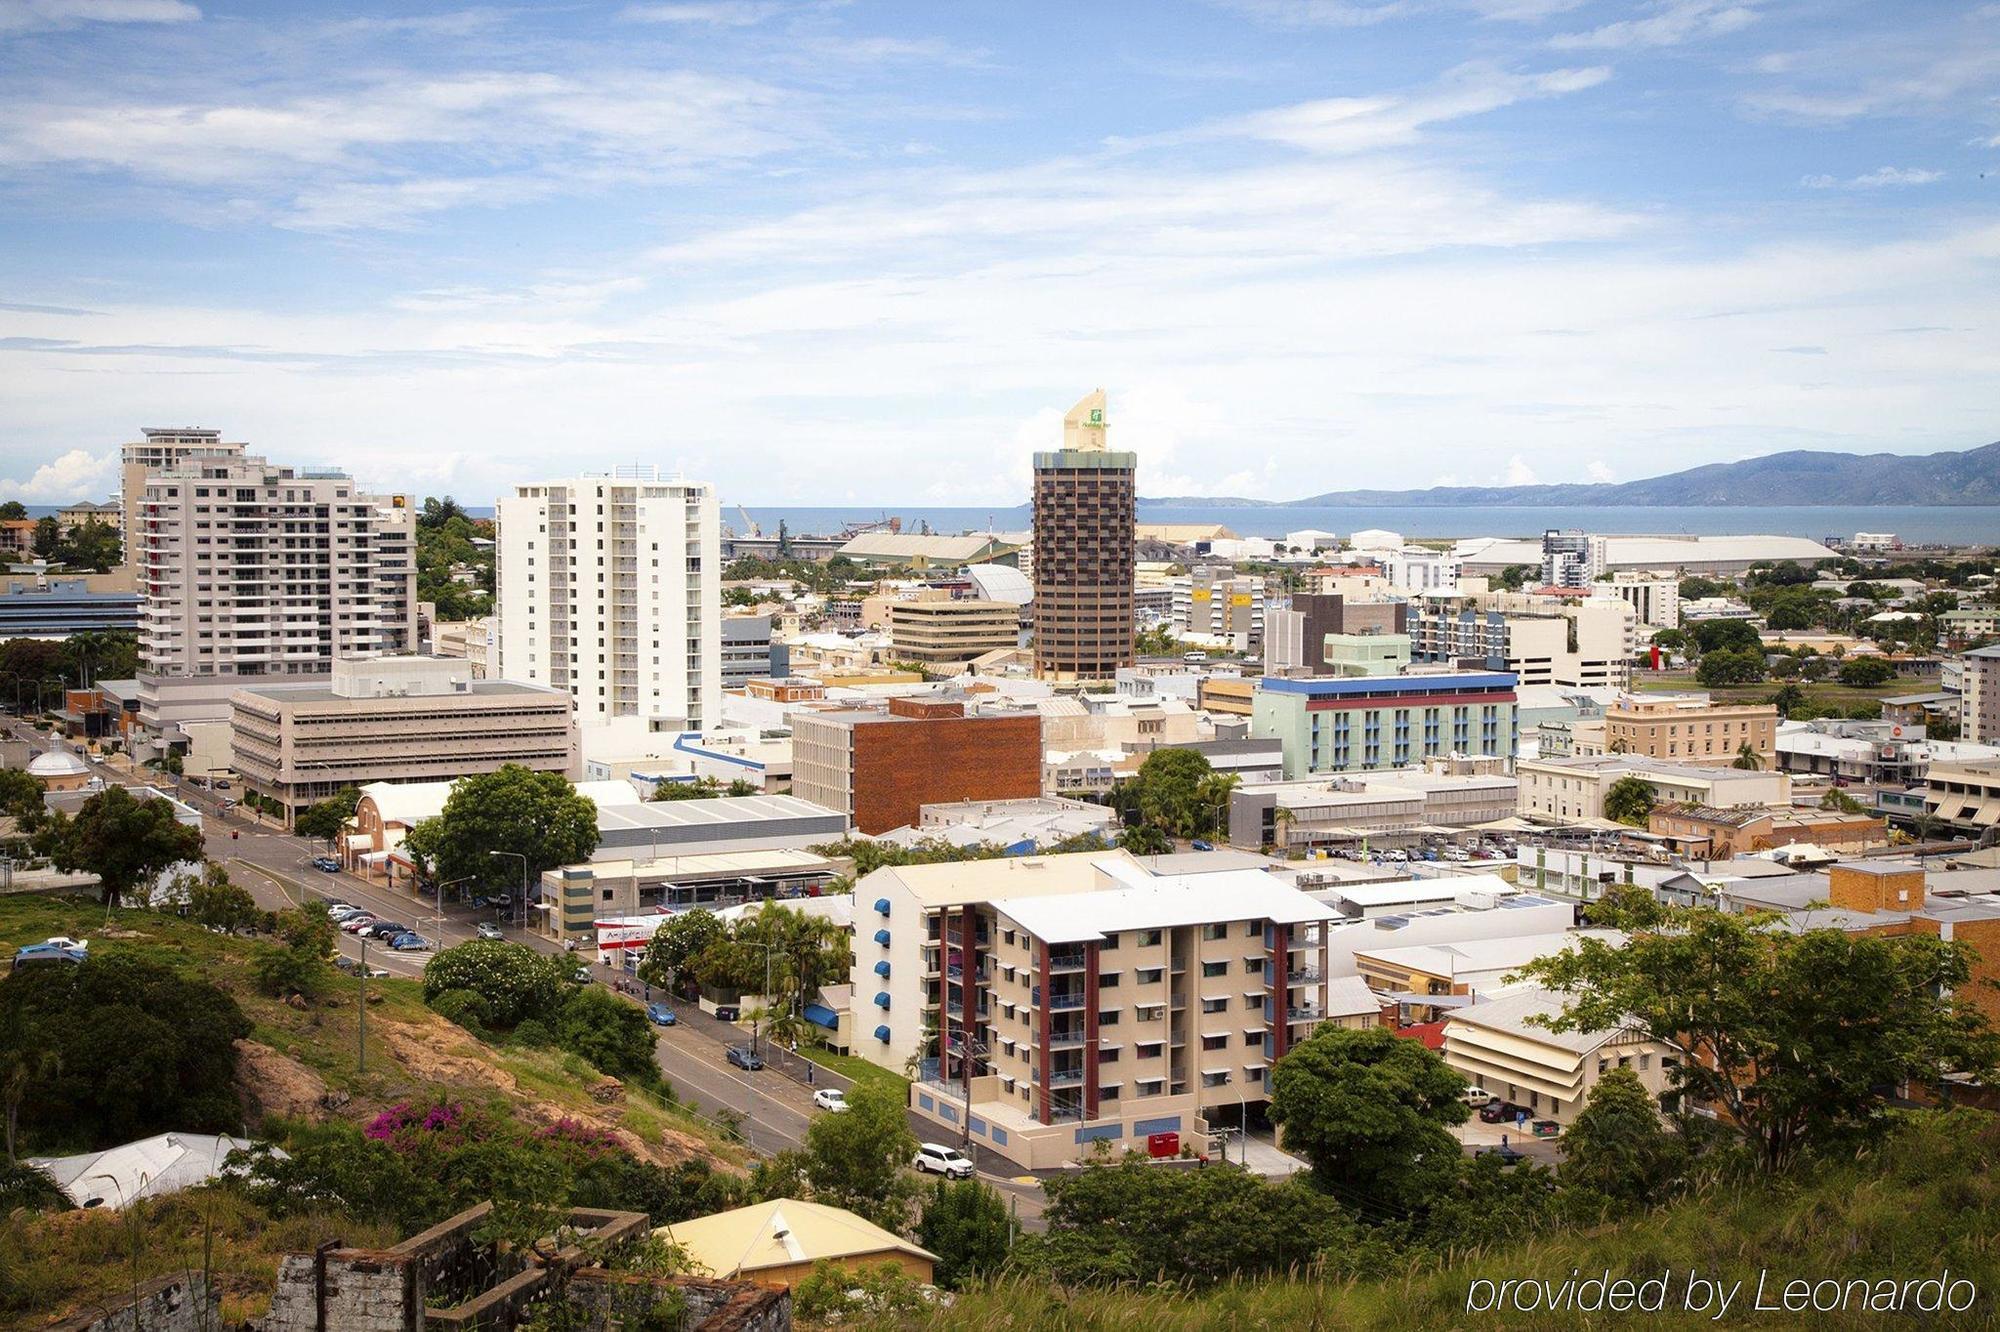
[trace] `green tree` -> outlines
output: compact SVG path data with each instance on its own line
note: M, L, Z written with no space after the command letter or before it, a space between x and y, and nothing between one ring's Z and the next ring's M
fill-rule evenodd
M1698 622L1690 632L1700 652L1706 654L1722 650L1730 650L1762 653L1761 634L1745 619L1712 619Z
M36 555L46 559L53 559L61 542L60 524L57 518L51 515L37 518L32 540L33 551Z
M1875 1134L1888 1110L1880 1090L1910 1083L1939 1087L1950 1073L1984 1078L2000 1057L2000 1046L1966 991L1973 958L1966 945L1929 936L1877 937L1826 929L1792 930L1781 920L1724 913L1710 908L1654 907L1621 947L1592 937L1523 968L1526 976L1569 996L1562 1013L1550 1023L1558 1031L1634 1030L1675 1050L1674 1087L1736 1126L1768 1170L1783 1170L1806 1146Z
M1852 687L1871 688L1885 684L1895 676L1895 669L1890 663L1877 657L1858 657L1843 662L1838 669L1838 679L1841 684Z
M83 871L99 878L103 905L119 906L126 894L146 890L155 877L178 863L202 861L204 853L201 831L178 822L173 804L163 799L135 799L125 787L113 785L87 799L74 817L58 812L42 822L35 835L34 846L65 872Z
M44 793L40 783L21 768L0 768L0 817L10 817L30 826L39 820L45 810Z
M1606 1071L1592 1089L1576 1119L1561 1140L1563 1159L1559 1176L1563 1187L1583 1191L1617 1205L1643 1205L1664 1201L1676 1186L1688 1162L1681 1139L1668 1129L1653 1098L1630 1068L1618 1067Z
M85 631L70 636L59 644L65 678L82 682L129 678L139 669L137 635L126 631Z
M191 1132L236 1131L243 1117L234 1086L237 1040L249 1036L252 1026L232 997L210 983L140 957L110 953L80 965L30 968L0 981L0 1030L11 1047L55 1052L58 1058L25 1086L18 1109L23 1134L50 1149L80 1150L111 1145L169 1129Z
M73 568L87 568L104 574L117 566L122 557L122 544L118 531L94 518L77 526L61 538L54 552L59 561Z
M1645 827L1657 799L1657 794L1651 784L1641 777L1628 775L1617 779L1607 791L1604 800L1604 814L1606 818L1635 827Z
M529 1017L550 1020L558 1013L568 988L570 965L563 957L542 954L522 944L493 940L472 940L438 952L424 968L424 993L427 1002L450 990L470 990L485 998L492 1023L507 1030Z
M877 1081L858 1082L849 1094L846 1112L817 1116L808 1127L805 1147L806 1169L816 1201L850 1210L890 1230L901 1232L906 1226L915 1189L907 1170L918 1145L909 1125L904 1095L900 1088Z
M176 878L174 888L186 903L189 917L204 927L226 931L234 931L261 918L262 912L249 892L232 881L225 866L212 860L203 864L200 874L184 874Z
M1753 744L1745 740L1739 745L1731 765L1735 769L1755 771L1761 771L1764 765L1763 757Z
M661 1083L660 1070L654 1059L656 1033L642 1010L597 985L576 988L564 1003L554 1027L558 1046L582 1057L600 1071L623 1080L655 1088Z
M1805 693L1800 687L1794 684L1785 684L1774 693L1769 701L1776 709L1780 717L1789 719L1794 711L1807 701Z
M1208 828L1211 812L1203 800L1215 791L1209 783L1214 774L1208 758L1193 749L1173 747L1154 750L1142 763L1138 772L1128 782L1124 797L1141 821L1175 837L1198 837Z
M454 785L440 816L417 824L406 837L405 848L419 858L427 874L443 880L474 880L490 890L522 891L520 855L526 857L531 878L554 867L586 860L598 844L597 806L559 773L534 771L509 763L495 772L461 778Z
M1233 1279L1251 1279L1316 1267L1326 1275L1349 1275L1387 1267L1390 1247L1367 1234L1346 1212L1298 1177L1274 1184L1231 1165L1213 1163L1199 1170L1170 1170L1131 1157L1116 1164L1094 1165L1047 1181L1046 1233L1017 1240L1011 1266L1065 1285L1132 1284L1157 1281L1204 1286Z
M1733 684L1755 683L1766 678L1767 670L1761 650L1739 650L1719 648L1703 655L1696 669L1697 682L1711 688Z
M358 803L359 789L348 787L327 798L314 803L296 818L293 829L298 836L331 842L338 838L347 821L352 818Z
M998 1192L978 1179L951 1181L939 1179L925 1197L915 1235L918 1243L938 1257L934 1275L938 1285L950 1290L997 1274L1005 1263L1018 1230L1005 1201Z
M1282 1126L1284 1146L1311 1163L1314 1182L1373 1215L1400 1215L1420 1210L1451 1185L1460 1155L1458 1143L1447 1130L1466 1119L1469 1110L1459 1098L1466 1081L1421 1042L1399 1038L1386 1028L1346 1029L1324 1026L1278 1061L1272 1071L1271 1118Z
M0 521L19 521L24 520L28 517L25 505L20 500L8 500L0 503Z
M671 990L683 974L690 974L695 961L712 945L724 939L729 929L713 912L697 908L676 913L654 932L638 969L638 975L648 984Z
M1142 824L1125 828L1120 834L1117 845L1135 855L1161 855L1171 853L1174 845L1167 833L1150 824Z

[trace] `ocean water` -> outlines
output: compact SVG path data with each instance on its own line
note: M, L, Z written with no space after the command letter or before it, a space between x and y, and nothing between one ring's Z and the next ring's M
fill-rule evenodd
M1393 506L1251 507L1140 504L1141 523L1219 523L1240 536L1276 537L1306 529L1326 530L1344 537L1359 529L1388 529L1410 538L1533 537L1547 528L1574 528L1600 534L1774 534L1818 539L1851 537L1858 532L1890 532L1909 544L2000 544L2000 507L1823 506L1667 507ZM794 535L837 533L845 523L900 517L907 532L927 521L935 532L954 534L964 531L1026 531L1030 524L1030 507L984 508L909 506L800 507L749 505L749 513L766 533L774 533L781 518ZM724 506L723 521L733 530L743 526L734 504Z

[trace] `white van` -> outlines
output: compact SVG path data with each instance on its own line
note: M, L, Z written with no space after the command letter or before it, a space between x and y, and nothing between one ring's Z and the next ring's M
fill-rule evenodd
M1490 1092L1479 1086L1469 1086L1460 1093L1460 1100L1468 1106L1476 1110L1484 1107L1495 1099Z
M1191 664L1198 664L1207 662L1209 658L1205 651L1197 650L1190 650L1183 653L1183 662Z

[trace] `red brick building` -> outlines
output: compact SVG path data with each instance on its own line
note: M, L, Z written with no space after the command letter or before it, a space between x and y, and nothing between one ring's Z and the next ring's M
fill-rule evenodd
M923 804L953 801L1030 798L1041 794L1041 718L1036 712L996 711L968 714L963 700L918 697L893 699L883 708L796 713L793 718L793 795L846 813L860 833L873 835L918 822Z

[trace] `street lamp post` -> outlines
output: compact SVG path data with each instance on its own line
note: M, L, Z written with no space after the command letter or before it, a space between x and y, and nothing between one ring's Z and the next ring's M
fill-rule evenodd
M753 1055L758 1054L762 1014L770 999L771 979L771 958L779 945L770 943L745 940L750 946L760 948L765 952L765 977L762 997L764 1002L753 1014L753 1034L751 1049Z
M449 881L440 881L437 887L436 910L436 942L439 947L443 947L442 932L442 901L445 888L475 880L477 876L468 875Z
M529 862L527 857L522 853L497 850L488 850L489 857L515 858L521 862L522 872L520 900L517 904L516 919L517 926L524 926L528 891Z

